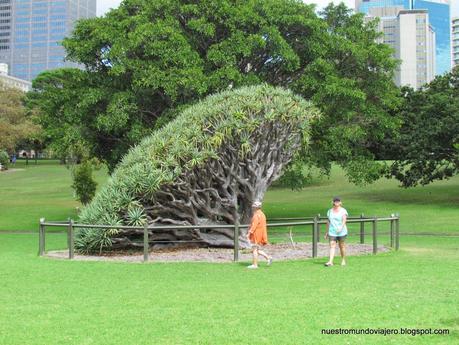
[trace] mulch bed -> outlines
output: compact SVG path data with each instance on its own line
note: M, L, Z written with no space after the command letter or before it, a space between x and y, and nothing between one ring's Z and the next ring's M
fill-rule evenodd
M164 249L151 251L149 257L150 262L196 262L227 263L233 261L233 250L222 248L196 248L182 249ZM312 248L310 243L296 243L294 247L291 243L280 243L264 246L263 250L273 257L274 261L293 260L302 260L312 258ZM125 252L117 252L105 253L101 255L85 255L75 254L74 260L97 261L130 262L143 262L143 252ZM350 256L371 254L373 248L371 244L346 244L346 253ZM58 258L63 259L68 258L68 251L48 251L46 256L52 258ZM318 243L318 257L328 257L329 251L329 246L325 243ZM251 254L250 250L241 250L238 258L242 261L251 261ZM390 249L380 245L377 252L388 252ZM336 253L336 257L339 258L339 250L337 246Z
M10 168L6 170L0 170L3 173L12 173L20 171L24 171L26 169L18 168L19 169L14 168Z

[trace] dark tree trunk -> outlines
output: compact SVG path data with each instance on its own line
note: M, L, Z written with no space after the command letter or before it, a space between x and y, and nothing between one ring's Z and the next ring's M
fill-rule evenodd
M251 206L254 201L262 201L267 188L280 176L282 171L299 147L301 138L300 129L286 123L266 122L254 132L249 140L246 151L240 144L245 141L236 137L221 148L217 158L209 160L202 166L197 166L183 174L172 184L162 186L153 197L141 200L150 226L161 225L209 225L209 229L201 230L197 229L189 230L179 229L150 231L150 243L155 246L174 245L187 245L200 246L233 247L234 229L211 228L216 224L235 224L234 214L236 214L240 224L249 224L251 217ZM113 248L120 248L141 246L141 235L134 232L124 232L112 239ZM241 228L240 239L241 248L247 246L246 235L247 228Z

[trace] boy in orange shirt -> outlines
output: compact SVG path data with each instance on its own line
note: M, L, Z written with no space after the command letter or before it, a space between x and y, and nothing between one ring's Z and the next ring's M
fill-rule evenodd
M266 217L261 210L261 202L255 201L252 206L253 211L253 215L250 227L247 234L247 238L251 244L253 256L253 264L246 268L253 269L258 268L258 254L266 258L268 262L268 267L272 262L272 257L268 256L264 251L260 250L260 246L267 244L267 232Z

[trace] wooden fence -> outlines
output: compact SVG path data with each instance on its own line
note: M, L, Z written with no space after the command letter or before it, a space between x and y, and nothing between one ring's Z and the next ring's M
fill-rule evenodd
M48 222L42 217L39 224L39 256L44 256L46 249L46 227L65 227L67 230L67 237L69 253L68 258L73 260L75 251L74 246L75 228L79 228L133 230L143 231L143 249L145 262L149 260L149 247L151 243L156 241L149 241L149 231L160 230L185 229L201 229L218 228L233 229L234 233L234 261L239 261L239 237L241 228L248 228L248 224L240 225L238 223L226 225L199 226L193 225L186 226L166 225L150 227L146 225L142 227L131 226L98 225L80 224L76 223L72 220L55 222ZM377 254L378 238L378 223L386 221L390 221L390 246L398 251L400 244L400 233L399 226L400 218L398 214L393 214L388 217L365 217L363 214L359 217L347 217L347 224L352 223L360 223L360 243L365 244L365 224L371 224L372 233L373 254ZM318 215L311 218L276 218L270 219L267 225L269 227L311 226L311 235L312 257L317 257L318 249L318 244L320 241L321 225L326 225L327 219ZM194 241L179 241L182 242L196 242Z

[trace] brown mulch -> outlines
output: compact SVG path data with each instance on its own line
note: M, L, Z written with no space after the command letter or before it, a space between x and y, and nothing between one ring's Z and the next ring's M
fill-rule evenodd
M19 168L15 169L17 168L10 168L6 170L0 170L0 172L5 173L12 173L20 171L24 171L26 169Z
M198 262L225 263L233 261L233 250L224 248L192 248L188 249L166 249L151 251L149 255L150 262ZM293 260L302 260L312 258L312 249L310 243L296 243L294 248L291 243L280 243L264 246L263 250L273 257L274 261ZM85 255L75 254L74 260L95 261L132 262L143 262L143 252L125 252L116 252L106 253L102 255ZM346 254L351 256L371 254L373 248L371 244L346 244ZM68 251L50 251L45 255L51 258L63 259L68 258ZM325 243L318 243L318 257L327 257L329 253L329 246ZM251 261L251 254L250 250L241 250L238 258L242 261ZM386 252L390 249L383 246L378 246L378 252ZM335 256L339 257L339 250L337 247Z

